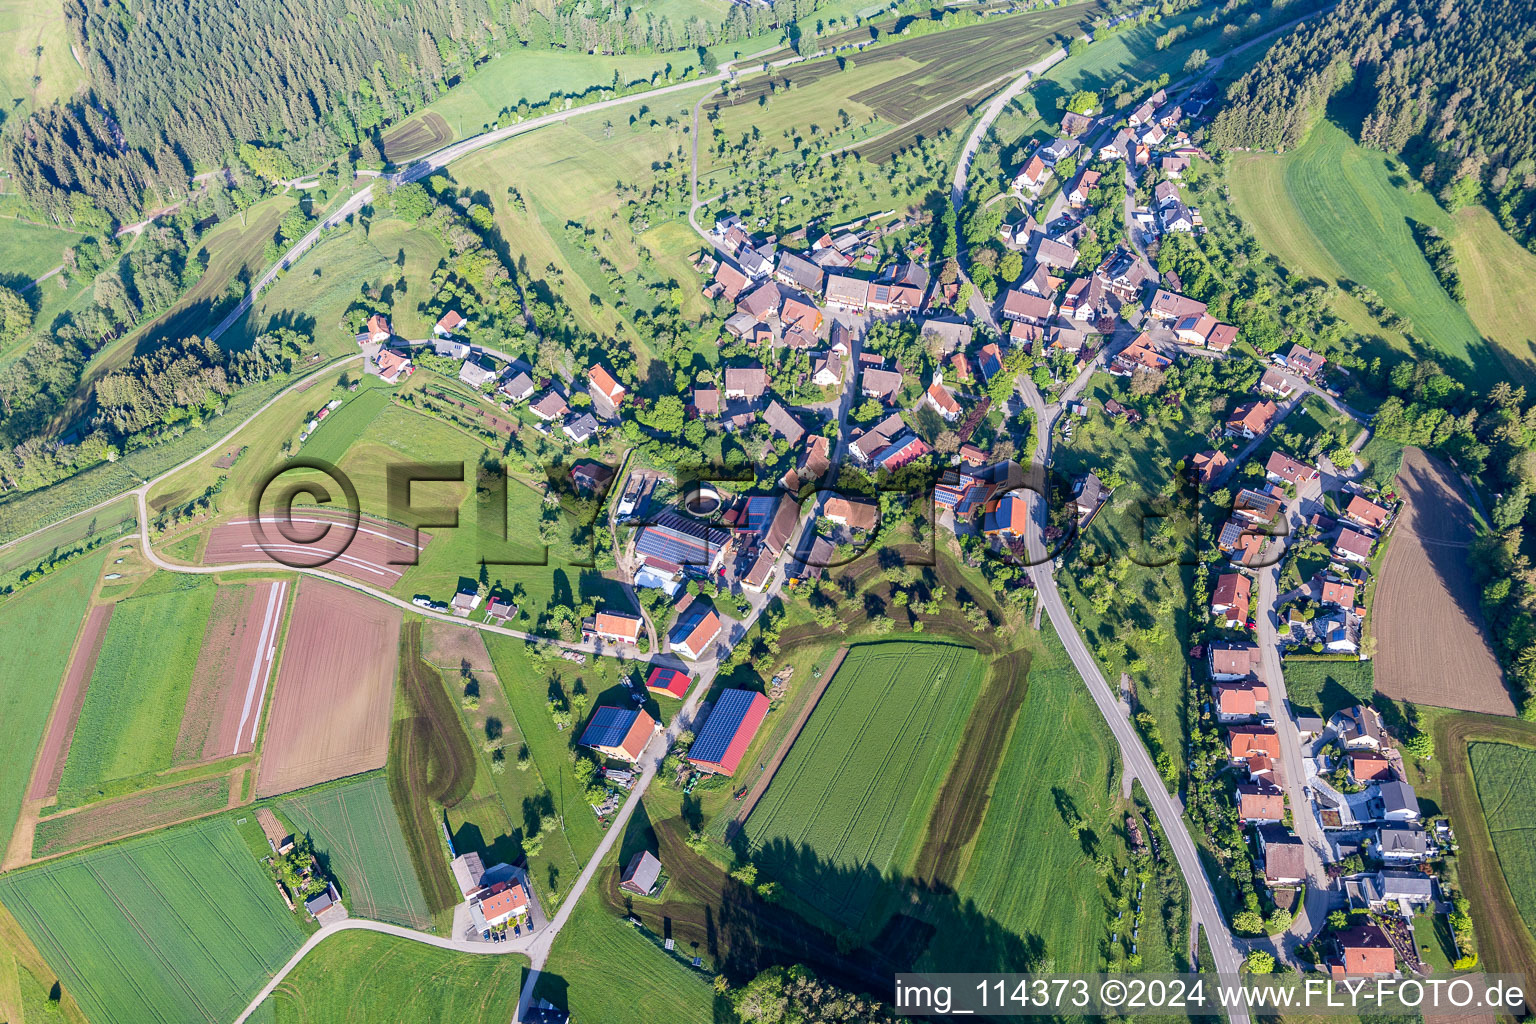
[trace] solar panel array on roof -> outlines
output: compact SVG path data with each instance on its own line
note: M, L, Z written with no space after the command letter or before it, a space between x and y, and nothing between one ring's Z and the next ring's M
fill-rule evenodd
M608 706L602 706L595 711L588 723L579 742L585 746L597 748L616 748L621 746L639 713L635 710Z
M767 529L777 508L780 498L772 495L753 495L746 498L743 513L738 523L740 528L760 535Z
M639 555L662 559L680 566L710 566L730 541L730 535L725 531L669 511L662 513L654 524L644 527L636 539L636 551Z
M720 766L728 773L733 772L740 758L767 709L768 699L759 692L740 689L730 689L723 691L688 751L688 759L693 762Z

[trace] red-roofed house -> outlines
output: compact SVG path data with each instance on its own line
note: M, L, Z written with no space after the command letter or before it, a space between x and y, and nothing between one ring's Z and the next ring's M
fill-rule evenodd
M721 621L714 609L695 604L683 611L673 629L670 637L672 649L695 661L707 653L718 637L721 630Z
M1288 483L1299 487L1318 478L1319 473L1316 468L1303 464L1276 450L1270 456L1266 464L1266 476L1269 481L1276 483Z
M1333 554L1343 560L1364 564L1369 562L1373 545L1372 539L1363 534L1348 528L1342 528L1333 548Z
M1212 450L1196 454L1192 460L1197 480L1202 483L1208 483L1228 465L1230 461L1222 451Z
M661 666L652 667L646 682L647 691L657 695L681 699L685 696L690 684L690 676L679 670Z
M1277 733L1270 727L1251 725L1238 725L1229 729L1227 738L1230 759L1235 762L1246 762L1253 754L1261 754L1273 761L1278 761L1281 755Z
M1350 609L1354 607L1356 595L1356 589L1354 585L1332 580L1323 580L1320 589L1320 603Z
M1374 781L1393 781L1394 775L1390 762L1385 758L1372 752L1358 751L1351 756L1351 773L1357 783L1364 783Z
M439 319L434 327L434 334L441 337L449 337L467 322L456 310L449 310Z
M520 917L528 913L530 904L526 891L520 882L502 881L480 891L471 901L471 917L477 927L482 929L495 928L510 921L514 917Z
M1382 529L1390 517L1389 510L1360 495L1355 495L1351 499L1344 513L1345 517L1355 523L1377 531Z
M357 340L361 343L382 343L388 341L393 334L391 325L387 318L380 314L373 314L368 319L364 330Z
M379 377L387 383L394 384L403 376L409 377L415 370L410 359L401 353L390 349L381 349L376 357L375 362L379 370Z
M1260 400L1240 404L1226 423L1226 430L1228 434L1249 439L1258 437L1268 431L1273 424L1278 413L1278 408L1274 403L1267 400Z
M603 639L611 642L632 644L637 641L642 623L641 617L617 613L598 611L594 617L592 632Z
M1371 923L1353 927L1338 933L1335 938L1340 952L1337 962L1330 964L1330 972L1335 978L1347 975L1394 975L1397 971L1396 956L1392 943L1376 924Z
M1048 169L1040 156L1036 154L1030 158L1024 167L1015 178L1013 184L1016 189L1025 190L1032 192L1038 191L1043 184L1048 174Z
M1005 295L1000 314L1007 320L1030 325L1045 326L1053 315L1054 307L1050 299L1019 289L1010 289Z
M1283 821L1285 808L1283 792L1279 788L1269 785L1244 783L1237 786L1238 814L1240 821L1247 823L1271 823Z
M1213 685L1212 689L1218 721L1225 723L1247 720L1268 711L1269 692L1266 685L1253 679L1233 682L1220 682Z
M1222 616L1229 627L1241 626L1247 622L1250 606L1252 582L1248 577L1240 573L1227 573L1220 576L1212 595L1211 608L1212 612Z
M1155 294L1149 309L1150 316L1173 324L1188 316L1198 316L1206 312L1206 304L1165 289L1159 289Z
M627 394L627 390L621 385L599 364L594 364L588 371L589 382L595 393L599 394L612 406L616 408Z
M589 719L579 743L606 756L633 762L638 760L652 736L661 726L643 710L603 706L596 709Z

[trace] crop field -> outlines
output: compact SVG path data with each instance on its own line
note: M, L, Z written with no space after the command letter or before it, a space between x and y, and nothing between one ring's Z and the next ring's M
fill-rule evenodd
M1478 940L1481 969L1492 972L1536 974L1536 926L1532 919L1530 855L1532 756L1536 748L1536 725L1518 720L1458 713L1439 716L1433 726L1439 762L1440 809L1452 819L1459 843L1458 872L1461 889L1472 895L1472 914ZM1516 848L1506 860L1511 839Z
M354 930L336 933L315 947L275 989L263 1006L277 1024L327 1024L387 1020L410 1021L414 1024L502 1024L515 1015L527 958L514 954L490 956L454 952L385 934Z
M1409 221L1416 221L1452 234L1452 223L1430 195L1402 188L1402 174L1389 169L1385 154L1362 149L1332 120L1318 124L1305 143L1284 156L1248 155L1235 162L1230 176L1233 205L1264 247L1294 271L1332 283L1353 282L1374 290L1384 303L1412 321L1412 331L1441 353L1446 370L1468 380L1478 373L1502 373L1526 381L1536 379L1536 362L1529 362L1529 346L1519 353L1488 345L1465 309L1455 303L1439 284L1414 239ZM1371 318L1352 327L1396 341ZM1340 313L1348 318L1352 309L1365 316L1363 307L1340 304Z
M1525 249L1501 228L1490 212L1481 205L1461 209L1454 217L1455 230L1451 237L1466 296L1465 306L1478 330L1497 344L1498 350L1506 355L1506 366L1515 361L1521 364L1517 373L1512 367L1511 374L1529 384L1536 375L1536 255Z
M85 699L87 687L93 675L103 640L115 605L100 605L91 608L76 640L74 652L38 761L38 765L29 794L29 799L47 800L57 793L72 739Z
M289 821L312 837L316 850L328 858L330 870L341 880L346 904L353 915L420 929L430 928L432 921L408 852L383 774L376 774L352 782L286 798L277 805Z
M227 817L221 817L0 877L0 896L91 1020L182 1023L194 1021L223 1022L235 1018L269 975L285 962L303 939L294 920Z
M0 862L4 861L49 717L70 662L72 649L86 614L88 600L102 556L90 554L0 602L0 634L8 638L0 648L0 720L5 722L6 743L0 753Z
M277 675L258 776L258 795L278 794L382 767L387 753L391 700L402 611L340 586L305 577L299 585Z
M982 661L972 649L948 645L899 642L854 646L744 828L748 841L768 874L832 917L856 926L869 909L872 896L868 873L905 872L923 838L929 810L954 757L955 748L979 689ZM815 873L797 871L797 860L815 861Z
M286 607L287 581L276 581L247 584L224 584L217 589L177 739L173 763L181 766L247 752L253 748L262 705L270 677L272 660Z
M398 652L400 676L399 712L394 720L389 739L388 788L429 912L442 912L460 901L460 894L451 877L442 852L440 817L437 808L453 808L470 794L476 774L476 759L437 671L421 658L421 621L409 622L401 634Z
M306 457L338 463L349 447L364 433L390 401L390 390L383 386L373 384L379 379L367 376L356 392L322 422L303 449L302 454Z
M1471 509L1451 469L1417 449L1407 449L1395 488L1406 503L1387 549L1373 611L1380 644L1377 685L1388 696L1417 703L1511 716L1516 710L1503 682L1502 670L1487 638L1479 601L1479 590L1467 558L1475 533Z
M216 587L211 581L195 580L174 590L124 599L116 605L81 710L58 789L61 805L75 805L136 786L128 782L169 767Z
M441 115L434 111L430 111L417 118L408 121L387 133L382 140L383 154L388 161L396 163L407 162L442 147L453 140L453 131Z
M1536 749L1503 743L1473 743L1469 748L1469 759L1479 798L1500 866L1527 928L1536 936Z
M88 845L94 845L137 832L182 821L221 810L229 805L230 781L227 773L177 786L145 792L63 814L50 815L39 820L34 836L33 857L39 859Z

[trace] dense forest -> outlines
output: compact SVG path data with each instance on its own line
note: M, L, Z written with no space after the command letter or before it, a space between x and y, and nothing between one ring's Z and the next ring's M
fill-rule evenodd
M53 104L7 130L6 157L21 192L36 209L63 220L92 204L120 220L184 193L193 172L223 165L236 157L266 178L291 178L359 145L370 154L379 130L427 104L486 58L517 47L609 53L692 49L757 33L812 13L820 0L777 0L770 6L731 4L718 24L690 17L681 24L609 3L585 1L556 8L529 0L374 0L249 0L237 5L194 0L123 4L120 0L66 0L66 16L91 75L92 92L67 104Z
M1229 89L1226 105L1213 121L1210 140L1219 148L1283 150L1298 145L1325 114L1330 99L1347 90L1364 113L1358 136L1362 144L1403 156L1416 170L1421 181L1451 207L1487 200L1506 228L1529 246L1536 245L1536 24L1514 0L1370 0L1339 5L1332 13L1303 25L1271 49L1262 62Z

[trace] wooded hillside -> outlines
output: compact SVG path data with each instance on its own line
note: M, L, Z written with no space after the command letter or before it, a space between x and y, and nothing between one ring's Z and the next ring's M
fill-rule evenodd
M1505 227L1530 246L1536 241L1536 25L1528 6L1511 0L1370 0L1340 4L1332 13L1305 24L1275 45L1258 65L1228 90L1228 103L1212 122L1211 141L1219 148L1283 150L1297 145L1325 114L1329 100L1346 88L1366 112L1358 133L1360 143L1403 156L1425 184L1453 207L1486 199Z

